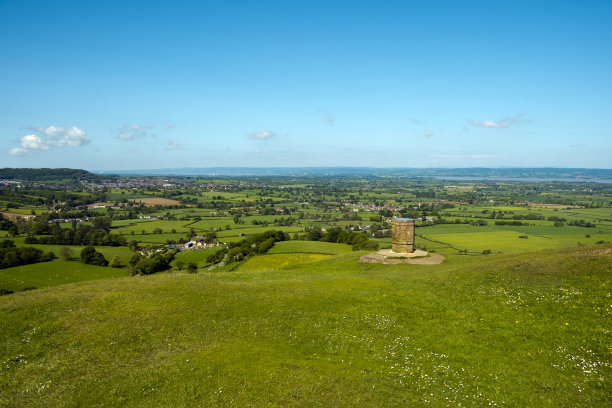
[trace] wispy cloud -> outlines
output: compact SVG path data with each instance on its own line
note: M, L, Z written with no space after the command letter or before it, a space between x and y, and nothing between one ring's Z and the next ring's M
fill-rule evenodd
M468 120L468 122L474 126L489 128L507 128L519 122L524 114L518 114L512 117L508 117L498 120L481 120L483 121Z
M316 111L324 116L329 126L333 126L335 122L335 115L331 113L324 110L320 110L320 109Z
M44 127L43 126L29 128L35 133L25 135L19 138L20 147L11 149L7 154L17 156L26 154L32 151L49 150L56 147L79 147L89 143L91 141L87 136L85 131L75 126L66 128L53 126Z
M411 122L415 125L419 126L426 125L426 122L421 120L415 119L411 119Z
M425 135L426 137L430 137L433 136L433 132L432 131L428 129L428 130L425 131Z
M584 143L574 143L570 144L570 147L576 148L584 146Z
M165 122L164 120L163 125L165 125L167 129L172 129L176 127L176 124L172 122L166 121Z
M180 145L177 141L172 141L167 145L166 149L168 150L172 150L177 149L181 146Z
M264 130L264 131L255 132L248 135L249 138L255 140L266 140L277 135L273 132Z
M431 154L427 157L434 158L457 159L490 159L499 158L500 156L499 155L491 154L478 154L470 155L448 154Z
M121 128L117 129L119 133L119 138L123 140L130 140L134 138L140 137L155 136L154 134L150 132L153 128L153 127L149 125L145 125L129 124L125 123Z

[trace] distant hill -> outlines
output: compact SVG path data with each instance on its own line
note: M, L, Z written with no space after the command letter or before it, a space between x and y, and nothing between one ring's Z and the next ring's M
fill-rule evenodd
M450 177L497 178L527 178L577 180L587 179L606 180L612 180L612 169L549 168L385 168L363 167L228 167L188 168L173 168L151 169L104 171L100 171L99 174L117 175L186 176L308 176L312 177L331 176L383 176L406 177Z
M0 179L20 181L40 182L47 181L72 181L76 182L81 181L97 181L103 178L102 176L93 174L85 170L64 168L4 168L0 170Z

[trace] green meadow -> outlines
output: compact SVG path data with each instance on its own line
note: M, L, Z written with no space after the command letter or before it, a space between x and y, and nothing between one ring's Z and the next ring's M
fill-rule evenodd
M16 292L26 289L39 288L89 280L95 280L128 276L127 270L122 268L111 268L85 264L75 261L70 261L54 260L56 261L45 262L9 268L4 269L0 269L0 289L10 290Z
M302 407L509 406L542 407L579 406L608 407L612 401L611 253L610 245L473 257L451 255L440 265L390 265L358 263L361 254L332 244L314 243L301 254L284 252L298 249L292 241L275 246L277 252L252 258L232 272L214 273L201 269L199 274L162 274L73 283L0 297L0 407L44 406L249 407ZM57 261L39 266L67 266L75 263ZM300 256L305 258L284 264L282 259Z

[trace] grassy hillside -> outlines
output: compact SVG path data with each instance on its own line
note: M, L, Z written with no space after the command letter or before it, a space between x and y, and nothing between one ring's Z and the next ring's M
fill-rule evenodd
M23 290L25 288L39 288L89 280L103 279L127 276L129 272L123 268L118 269L85 264L77 261L69 261L56 260L49 262L45 262L26 265L3 269L0 269L0 289L10 290L15 292Z
M435 406L608 406L612 403L611 248L601 246L513 255L451 257L440 266L361 264L356 261L363 252L347 252L319 261L272 270L250 270L245 266L232 273L165 274L84 282L0 296L0 407L45 406L131 406L324 407Z

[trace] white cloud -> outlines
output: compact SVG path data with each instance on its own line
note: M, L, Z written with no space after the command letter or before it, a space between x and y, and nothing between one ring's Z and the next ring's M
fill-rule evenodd
M474 126L489 128L507 128L515 124L521 120L522 114L518 114L513 117L507 117L503 119L497 120L485 120L481 121L469 120L467 121Z
M145 125L129 124L125 123L122 127L118 129L119 133L119 138L123 140L130 140L137 137L145 137L150 136L154 137L154 133L148 132L154 128L149 125Z
M433 132L430 130L426 130L425 135L426 137L430 137L433 136Z
M17 156L23 155L27 153L27 150L23 148L14 148L10 150L8 154L10 155Z
M180 146L180 145L177 141L173 141L169 143L166 148L168 150L178 149Z
M31 151L40 150L48 150L52 148L65 146L72 147L79 147L89 143L91 141L87 136L85 131L75 126L67 128L52 126L45 127L39 126L40 127L29 128L39 134L30 134L20 137L19 140L21 147L11 149L9 152L10 155L23 155Z
M167 128L168 129L172 129L176 127L175 123L167 121L163 122L163 123Z
M573 143L569 145L571 146L570 147L576 148L584 146L584 144L582 143Z
M19 138L22 148L28 150L47 150L50 148L47 142L45 141L39 136L32 134L28 134Z
M270 131L258 131L260 132L255 132L248 135L249 138L256 140L266 140L276 135L274 133Z

